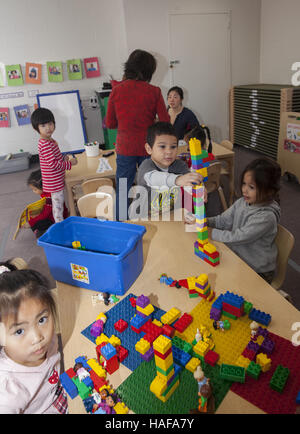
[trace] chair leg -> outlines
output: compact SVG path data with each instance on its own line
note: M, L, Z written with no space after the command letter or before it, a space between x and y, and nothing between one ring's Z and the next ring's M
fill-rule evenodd
M225 198L223 190L221 186L219 186L218 189L219 196L223 207L224 211L228 209L228 208Z

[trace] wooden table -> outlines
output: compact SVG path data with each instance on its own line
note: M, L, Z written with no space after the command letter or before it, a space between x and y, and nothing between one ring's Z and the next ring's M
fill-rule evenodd
M234 194L234 159L235 155L234 151L228 149L215 142L212 142L212 154L215 156L216 160L223 161L228 165L229 175L229 206L231 206L233 202ZM183 146L178 147L178 153L185 152L186 152L187 148L187 145Z
M207 273L212 289L218 294L228 291L244 296L246 300L252 302L255 307L270 314L272 318L268 330L290 340L292 336L291 326L295 322L300 321L300 312L289 303L227 247L221 243L213 242L220 253L220 265L212 267L197 257L193 251L193 244L197 237L197 233L185 232L184 222L160 222L143 222L147 230L143 238L144 267L142 272L128 292L138 296L142 294L149 296L152 304L166 311L174 307L188 313L200 302L200 298L189 298L187 290L183 289L172 288L159 282L158 278L161 273L165 273L175 279L183 279L190 276L197 276L202 273ZM96 357L95 346L87 339L80 332L93 322L101 311L105 311L112 306L106 307L103 302L93 307L91 295L95 292L57 282L58 290L58 307L60 318L60 327L64 351L65 370L73 365L75 358L82 354L90 358ZM261 410L235 394L230 390L218 409L217 413L262 413ZM131 374L130 370L121 365L120 369L108 377L110 383L115 389ZM70 413L86 413L80 398L69 400ZM119 299L124 298L126 294Z
M89 179L105 177L114 178L116 171L116 158L115 151L112 156L107 157L108 162L113 169L110 171L106 171L101 173L97 173L97 169L99 165L99 158L103 157L106 154L112 152L112 150L108 150L104 151L100 150L100 154L95 157L87 157L85 152L77 155L78 164L72 167L71 171L66 171L65 182L66 189L69 209L71 217L76 215L76 213L73 192L72 188L77 184Z

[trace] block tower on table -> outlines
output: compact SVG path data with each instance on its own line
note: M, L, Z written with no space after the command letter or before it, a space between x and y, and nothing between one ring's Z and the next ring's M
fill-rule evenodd
M162 402L166 402L176 389L179 385L178 366L174 364L173 358L172 347L172 343L171 339L161 334L154 342L153 344L157 374L150 386L150 391L154 393L156 397L160 399Z
M191 154L192 168L203 176L203 182L200 184L193 187L193 200L196 217L196 222L198 235L198 239L194 244L194 248L195 254L208 263L213 266L219 265L219 253L214 245L208 242L207 220L206 217L204 201L204 182L208 180L207 168L209 164L210 159L206 150L202 150L200 141L192 137L189 142L190 152Z

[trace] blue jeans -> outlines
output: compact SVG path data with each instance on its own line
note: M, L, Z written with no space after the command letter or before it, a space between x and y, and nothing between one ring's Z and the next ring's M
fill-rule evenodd
M116 220L128 220L128 193L134 182L137 169L140 165L149 156L125 156L117 154L116 162L117 166L116 175Z

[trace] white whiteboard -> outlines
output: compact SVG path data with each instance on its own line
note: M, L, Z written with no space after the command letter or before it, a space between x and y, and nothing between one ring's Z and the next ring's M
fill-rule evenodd
M79 90L71 91L43 94L36 94L37 98L38 106L51 110L54 116L56 128L53 137L57 142L61 152L71 152L85 149L83 145L87 142L87 138L85 128L79 94Z

